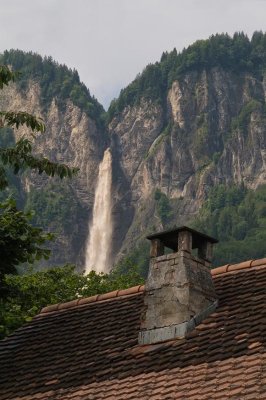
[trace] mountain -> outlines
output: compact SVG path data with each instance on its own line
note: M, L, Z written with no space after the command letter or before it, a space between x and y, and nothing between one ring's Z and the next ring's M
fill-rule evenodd
M265 218L263 205L256 206L266 200L266 195L261 187L266 183L266 153L265 149L266 129L266 35L256 31L251 40L241 32L232 36L216 35L207 40L196 42L178 54L176 50L162 55L160 62L148 66L111 104L108 112L104 114L103 109L80 81L77 73L55 63L50 59L17 51L5 52L1 57L0 62L9 64L22 71L23 81L11 86L1 99L0 108L22 109L42 116L47 126L47 132L36 140L36 150L57 161L63 161L80 168L80 175L70 182L62 184L32 175L22 175L22 196L27 207L43 211L37 222L60 231L52 262L72 261L84 265L84 251L91 213L98 167L105 149L111 145L113 160L113 260L117 261L126 257L143 262L143 239L147 233L186 223L194 224L209 233L221 235L222 243L235 241L235 249L265 231ZM257 225L243 228L244 208L246 213L250 203L254 204L254 219ZM230 249L227 261L237 261L236 250ZM221 233L225 224L232 226L225 238ZM56 189L55 194L47 192L47 183ZM218 264L224 260L221 255L215 259ZM206 202L208 198L215 199L214 204ZM222 196L224 200L218 204L216 200ZM246 258L254 253L251 248ZM218 224L220 229L210 229ZM258 191L253 200L248 200ZM238 199L230 203L232 197Z
M128 206L128 218L131 222L122 245L121 252L127 253L128 247L146 234L148 230L152 231L192 221L212 188L222 185L226 188L235 185L242 185L253 190L266 183L265 152L266 127L265 122L265 102L266 34L255 33L251 41L243 34L235 34L232 39L227 35L216 35L205 41L198 41L180 54L175 51L163 54L161 62L148 66L140 76L127 88L122 91L120 97L111 104L109 111L109 130L113 138L120 163L123 178L128 185L122 192L129 192L131 196Z
M64 162L80 169L80 173L71 180L62 181L24 172L21 176L22 185L17 192L20 203L27 209L33 209L37 213L32 222L58 234L57 239L52 246L52 255L50 263L57 264L72 262L84 265L84 250L88 233L88 224L92 207L98 167L109 139L102 120L103 108L90 94L85 85L80 82L78 73L54 62L49 58L43 58L38 55L15 50L1 54L0 63L10 65L21 72L21 79L1 92L0 109L17 110L23 110L41 117L46 125L46 133L36 136L34 148L36 153L40 153L57 162ZM13 133L17 136L22 135L29 136L29 130L25 128Z

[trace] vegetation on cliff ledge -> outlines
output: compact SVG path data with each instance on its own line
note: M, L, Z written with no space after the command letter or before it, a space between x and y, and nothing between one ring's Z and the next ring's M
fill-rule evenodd
M103 116L104 110L102 106L90 93L85 84L81 82L77 71L69 68L56 62L50 57L44 57L32 52L26 52L19 50L9 50L0 55L0 64L10 65L15 70L20 72L20 79L16 84L23 90L27 89L30 80L34 80L40 84L41 92L41 103L46 110L49 107L53 99L56 99L57 104L62 110L66 105L67 100L71 100L75 105L85 112L101 127L103 123Z
M238 74L245 71L255 73L260 79L266 67L266 34L261 32L255 32L250 40L244 33L235 33L232 38L227 34L217 34L212 36L206 40L199 40L178 54L175 48L172 52L163 52L160 62L148 65L141 74L139 74L133 82L120 92L118 99L113 100L108 111L108 119L110 120L127 106L138 105L141 99L151 100L162 104L166 97L167 90L170 88L173 81L180 79L184 74L190 71L200 71L204 69L208 70L215 67L220 67L226 70L232 71Z

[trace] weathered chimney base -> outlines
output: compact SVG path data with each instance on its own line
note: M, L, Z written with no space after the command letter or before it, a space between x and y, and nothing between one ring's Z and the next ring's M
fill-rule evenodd
M138 341L140 345L147 345L166 341L176 339L180 339L185 338L188 333L195 329L195 327L199 324L212 313L214 312L218 304L218 300L217 300L202 312L196 315L188 321L183 323L173 325L159 328L152 329L144 331L140 331L139 334Z
M145 285L144 304L138 340L139 344L146 345L184 337L190 332L205 318L214 311L217 305L217 297L211 274L209 270L213 245L217 240L186 227L176 229L155 234L148 237L151 241L150 262L148 277ZM164 254L164 248L172 249L173 253Z

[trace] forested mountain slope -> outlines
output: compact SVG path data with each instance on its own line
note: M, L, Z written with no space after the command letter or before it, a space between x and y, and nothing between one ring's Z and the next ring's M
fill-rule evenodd
M149 230L157 230L193 220L199 209L213 187L220 186L242 185L253 190L266 183L265 152L266 127L265 122L265 98L266 36L260 33L255 33L251 41L244 34L237 34L232 38L226 35L216 35L205 41L199 41L178 55L175 50L168 54L163 54L161 62L148 66L140 76L127 88L122 91L120 97L111 104L109 111L109 129L115 140L116 150L120 157L120 165L130 189L134 216L123 245L125 251L135 238L140 238Z
M26 207L37 209L35 222L60 232L51 263L73 261L82 266L84 259L84 249L93 200L98 167L105 149L111 145L113 157L113 217L114 221L113 256L117 260L129 255L134 259L143 261L143 239L147 233L188 222L219 237L225 243L236 241L234 249L217 252L216 263L236 261L250 257L246 251L242 256L237 249L246 248L245 241L251 235L258 237L265 229L262 203L266 200L264 189L255 190L266 183L266 122L266 35L256 31L250 41L244 34L235 34L232 38L227 35L216 35L207 40L197 42L179 54L175 51L163 54L160 62L150 65L112 102L108 112L104 114L102 108L80 81L77 73L55 63L50 59L17 51L6 52L0 57L0 62L9 64L23 73L21 82L13 85L0 100L0 108L21 109L42 116L47 126L47 132L36 140L36 151L42 152L57 161L63 161L80 168L80 174L70 182L61 185L31 176L23 175L19 194ZM237 201L232 205L228 199L215 205L205 202L208 197L214 198L223 192L225 198L230 191L237 192ZM245 220L252 203L254 208L256 224L252 226ZM221 236L226 217L232 226ZM249 254L253 257L266 255L259 250Z
M21 72L21 78L1 92L0 108L6 110L22 110L42 117L46 125L46 133L36 136L35 143L35 152L43 154L54 161L67 163L80 169L80 173L72 179L62 181L58 178L48 178L34 174L25 173L20 175L21 181L20 187L16 184L16 192L22 207L35 210L34 223L56 233L58 238L53 245L53 250L50 264L57 264L72 262L83 264L85 243L88 233L88 224L93 202L95 182L97 175L98 166L107 145L108 139L102 119L103 108L90 94L85 85L80 82L78 73L56 63L50 58L43 59L38 55L15 50L3 54L0 58L0 63L10 65ZM29 134L26 128L13 133L16 137ZM12 132L8 132L11 141Z

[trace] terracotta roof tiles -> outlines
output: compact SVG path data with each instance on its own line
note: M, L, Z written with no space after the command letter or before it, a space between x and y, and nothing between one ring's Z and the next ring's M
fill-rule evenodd
M45 313L55 311L93 302L112 299L112 298L134 294L145 291L145 285L140 285L126 289L118 290L111 292L80 299L65 303L51 305L43 308L40 313ZM211 274L214 276L230 272L244 269L257 266L260 267L260 266L264 267L266 264L266 258L261 259L245 261L237 264L228 264L211 270Z
M117 290L103 294L100 294L94 295L90 297L78 299L69 302L56 304L45 307L41 310L41 313L46 313L65 309L75 307L79 305L91 303L98 301L107 300L117 297L119 297L127 295L136 294L140 292L143 292L145 287L144 285L137 285L139 286L132 287L127 289Z
M238 263L213 269L212 273L219 300L218 308L184 339L171 341L148 346L139 346L137 342L141 314L143 307L143 286L122 290L62 304L45 307L31 322L0 343L0 400L64 400L113 399L117 400L132 399L161 399L218 400L231 399L235 400L266 399L266 355L265 351L266 337L266 259Z

